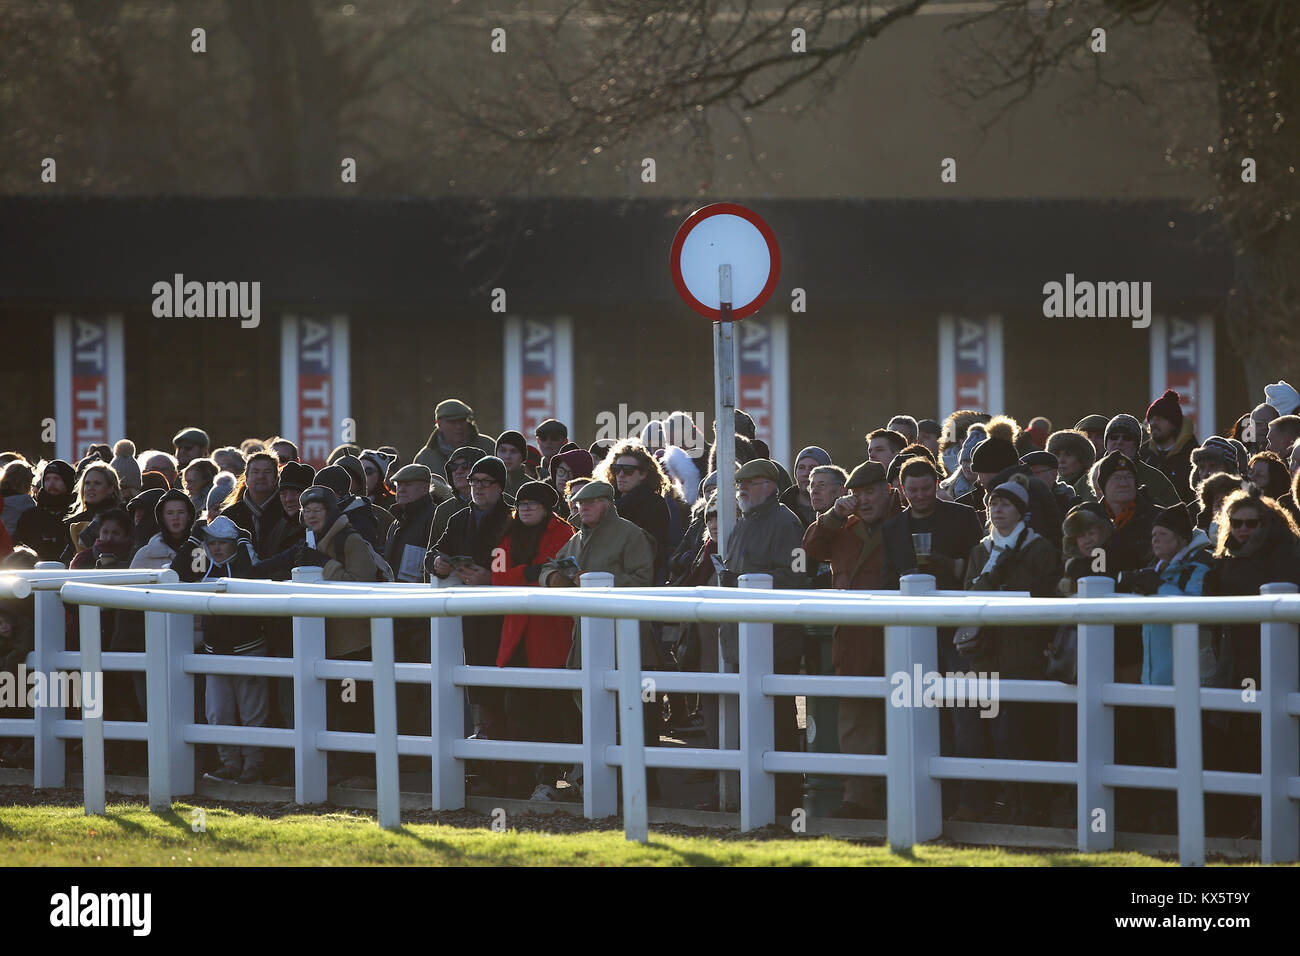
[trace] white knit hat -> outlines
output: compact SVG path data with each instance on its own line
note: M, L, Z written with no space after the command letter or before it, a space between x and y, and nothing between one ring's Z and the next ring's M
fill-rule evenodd
M1264 389L1266 403L1278 411L1279 415L1289 415L1295 413L1300 406L1300 392L1284 381L1268 385Z

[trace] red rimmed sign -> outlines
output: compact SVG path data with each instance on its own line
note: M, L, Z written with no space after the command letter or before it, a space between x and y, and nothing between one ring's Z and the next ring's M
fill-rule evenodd
M742 319L758 311L774 292L780 271L779 249L773 231L761 217L746 207L731 203L715 203L694 211L677 230L670 253L670 267L674 283L683 300L696 312L716 322L723 320L719 266L731 265L731 320Z

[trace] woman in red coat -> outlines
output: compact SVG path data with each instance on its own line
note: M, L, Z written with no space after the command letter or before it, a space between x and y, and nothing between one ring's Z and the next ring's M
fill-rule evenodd
M539 572L574 533L572 526L554 512L560 498L553 486L537 480L524 483L516 493L516 508L495 554L504 557L506 569L498 572L501 561L494 556L492 578L493 586L537 586ZM569 653L574 621L567 617L536 615L509 615L504 618L497 666L563 668ZM507 692L506 708L513 739L549 742L576 741L576 712L570 692L538 689L513 689ZM559 767L538 765L535 770L531 799L554 800Z

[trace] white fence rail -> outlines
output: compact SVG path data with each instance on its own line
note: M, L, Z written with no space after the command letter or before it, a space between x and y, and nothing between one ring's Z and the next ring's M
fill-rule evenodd
M0 736L31 736L35 743L34 786L63 786L66 740L82 739L86 813L104 812L104 740L148 740L149 805L160 810L194 789L194 745L204 743L293 749L297 803L326 801L328 751L375 753L378 819L384 827L400 826L398 757L407 754L432 757L432 809L465 807L464 760L583 764L583 814L598 818L617 813L618 773L622 773L624 826L630 840L647 838L646 767L739 771L741 829L749 830L776 822L775 773L877 776L887 780L887 833L895 849L941 836L941 780L970 779L1064 784L1076 787L1078 848L1094 852L1115 848L1114 791L1121 786L1171 790L1177 793L1179 855L1185 865L1205 861L1204 794L1258 795L1262 802L1262 860L1268 862L1300 860L1300 596L1293 585L1267 585L1259 597L1200 598L1115 596L1109 578L1084 578L1079 598L1046 600L1011 594L937 592L931 576L905 576L901 592L771 591L767 575L741 576L742 589L613 589L610 574L585 573L580 591L321 582L319 569L297 569L292 583L229 579L204 585L176 584L172 572L73 572L45 566L0 576L0 595L36 595L35 667L42 671L145 671L148 720L142 725L87 715L72 721L53 708L38 708L31 719L0 719ZM1051 681L1001 680L999 700L1078 705L1076 762L946 757L939 753L939 711L929 707L885 707L887 756L775 751L772 699L792 695L890 698L889 678L774 674L773 623L883 625L886 674L938 671L936 628L963 625L1078 625L1078 686ZM738 698L738 709L721 708L723 722L738 721L739 749L643 747L638 623L642 620L736 622L739 630L739 673L653 672L656 693L699 693ZM461 616L546 613L582 618L582 670L464 666ZM468 687L571 689L583 703L581 744L465 739L462 696ZM216 726L194 723L194 677L211 673L293 678L294 728ZM1237 690L1200 687L1197 625L1214 623L1259 624L1264 685L1253 700ZM192 619L200 613L293 618L293 658L196 655ZM1176 769L1115 764L1113 715L1116 705L1174 709ZM1114 625L1133 623L1173 624L1173 687L1114 683ZM1253 774L1202 770L1201 712L1209 710L1261 715L1261 773ZM327 731L325 680L374 681L374 734ZM367 663L325 657L325 617L370 618L372 657ZM145 653L105 653L101 647L100 608L145 611ZM425 683L431 687L432 737L397 734L397 683ZM430 664L396 663L393 618L430 620ZM64 603L80 605L80 652L65 647ZM1104 812L1105 827L1093 827L1096 811Z

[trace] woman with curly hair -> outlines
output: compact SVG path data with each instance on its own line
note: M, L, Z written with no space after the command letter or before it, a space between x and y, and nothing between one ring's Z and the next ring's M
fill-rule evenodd
M1261 586L1268 583L1290 583L1300 585L1300 532L1290 514L1273 499L1264 495L1253 486L1231 493L1224 502L1218 518L1219 527L1214 566L1204 578L1204 595L1259 595ZM1224 683L1235 688L1249 687L1267 692L1269 687L1262 674L1259 624L1221 625L1219 644L1226 672L1231 675ZM1207 740L1207 769L1259 773L1260 725L1257 717L1231 714L1221 740ZM1207 815L1237 836L1256 832L1260 823L1258 801L1224 797L1207 804Z
M609 483L615 490L615 506L620 517L630 521L651 535L657 546L654 568L654 584L663 583L663 573L673 549L670 533L670 506L664 496L671 486L659 463L638 439L626 439L615 445L596 469L593 476L595 480Z
M1291 476L1286 464L1277 454L1269 451L1260 451L1249 459L1248 477L1251 483L1255 485L1264 496L1278 500L1290 491Z

